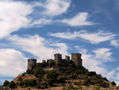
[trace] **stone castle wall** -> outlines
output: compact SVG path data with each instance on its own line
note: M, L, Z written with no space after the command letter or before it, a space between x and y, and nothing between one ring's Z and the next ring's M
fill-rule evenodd
M62 54L57 53L55 54L54 55L54 60L52 59L48 59L47 62L44 60L43 59L44 64L46 62L50 68L52 65L53 60L55 63L56 68L57 67L61 67L59 65L59 63L66 63L63 61L68 61L70 64L70 61L72 61L74 65L78 67L78 66L82 66L82 62L81 55L80 53L73 53L71 54L71 58L70 60L70 56L66 56L65 59L62 59ZM35 59L28 59L28 68L26 69L31 70L32 70L36 68L37 62L37 60Z

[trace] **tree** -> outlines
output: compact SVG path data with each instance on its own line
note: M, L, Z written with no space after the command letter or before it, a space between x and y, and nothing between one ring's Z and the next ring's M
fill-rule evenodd
M113 80L111 83L114 87L116 84Z
M9 81L7 80L5 80L3 84L3 86L8 86L9 85Z
M29 69L25 72L28 74L33 74L33 70L29 70Z
M41 75L39 76L41 76L45 73L43 69L41 67L37 67L35 71L34 72L35 76Z
M12 88L16 88L16 85L14 81L12 81L9 83L9 87Z
M92 76L96 75L96 72L91 72L93 71L89 72L90 73L87 75Z
M49 85L53 85L53 83L57 81L58 73L56 71L52 70L53 71L49 71L47 74L47 81Z

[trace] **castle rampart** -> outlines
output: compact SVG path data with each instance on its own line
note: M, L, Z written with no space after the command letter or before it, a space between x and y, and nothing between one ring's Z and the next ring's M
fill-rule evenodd
M38 63L40 64L44 63L42 64L45 64L47 68L49 67L62 68L70 68L66 66L70 64L73 62L73 65L75 65L77 67L82 66L82 62L81 55L80 53L73 53L71 54L71 58L70 60L70 56L66 56L65 59L62 59L62 54L57 53L55 54L54 55L54 60L52 59L47 59L47 61L43 60L42 61L42 62L43 63ZM37 62L37 60L35 59L28 59L28 68L26 69L30 70L34 70L38 64ZM72 62L70 62L71 60Z

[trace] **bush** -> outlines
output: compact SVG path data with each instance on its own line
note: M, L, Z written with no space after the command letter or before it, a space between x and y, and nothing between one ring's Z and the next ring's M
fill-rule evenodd
M113 81L110 83L114 86L116 86L116 83Z
M49 85L53 85L53 83L57 81L58 73L56 71L52 70L53 71L49 71L47 74L47 81Z
M64 77L59 77L58 79L58 83L65 83L66 78Z
M92 83L91 82L90 79L86 79L83 83L84 85L88 85Z
M8 86L9 85L9 81L5 80L3 84L3 86Z
M9 83L9 87L12 88L16 88L16 85L14 81L12 81Z
M95 87L95 90L100 90L100 88L99 87Z
M96 72L88 72L90 73L87 75L92 76L96 75Z
M68 70L65 71L66 76L67 75L69 75L73 72L72 71L68 69Z
M21 76L20 78L19 76L18 81L22 81L23 80Z
M109 83L103 82L103 84L102 82L100 86L101 86L105 88L109 87Z
M82 84L79 82L74 82L74 84L78 86Z
M27 72L25 73L29 74L33 74L33 70L27 70Z
M86 74L86 71L82 69L78 70L76 70L75 73L78 74Z
M45 73L41 67L40 67L36 68L36 70L34 72L35 76L41 75L39 76L41 76Z
M32 79L30 80L25 80L20 82L20 86L22 87L26 87L30 86L31 87L36 86L37 82L36 84L36 80Z
M43 82L41 84L41 89L43 89L48 88L48 87L47 83Z
M56 79L58 75L58 73L56 71L52 70L51 72L50 70L47 74L47 78L49 78Z
M25 76L26 74L26 72L22 73L22 76Z

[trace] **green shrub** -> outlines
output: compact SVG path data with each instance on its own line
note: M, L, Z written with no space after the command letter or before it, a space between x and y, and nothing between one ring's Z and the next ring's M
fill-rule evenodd
M3 86L8 86L9 85L9 81L5 80L3 84Z
M109 87L109 83L104 82L99 85L105 88Z
M87 75L92 76L96 75L96 72L88 72L90 73Z
M33 74L33 70L29 70L29 69L25 72L28 74Z
M73 72L71 70L67 69L65 72L66 75L69 75Z
M99 87L95 87L95 90L100 90L100 88Z
M22 87L26 87L30 86L31 87L36 86L37 82L36 84L36 80L32 79L31 80L27 80L21 81L19 85Z
M34 74L36 76L40 75L41 76L45 73L43 69L40 67L39 67L35 69Z
M88 85L92 83L91 82L90 79L86 79L83 83L84 85Z
M42 82L41 85L41 89L49 88L48 87L48 86L46 82Z
M56 79L59 74L55 71L53 70L49 71L47 74L47 78L49 78Z
M58 79L58 83L65 83L66 78L64 77L59 77Z
M116 86L116 83L113 81L110 83L114 86Z
M47 74L47 81L49 85L53 85L53 83L57 81L57 78L59 74L55 71L53 69L51 72L50 70Z
M14 81L12 81L9 83L9 87L12 88L16 88L16 85Z
M74 82L74 84L78 86L82 84L79 82Z

